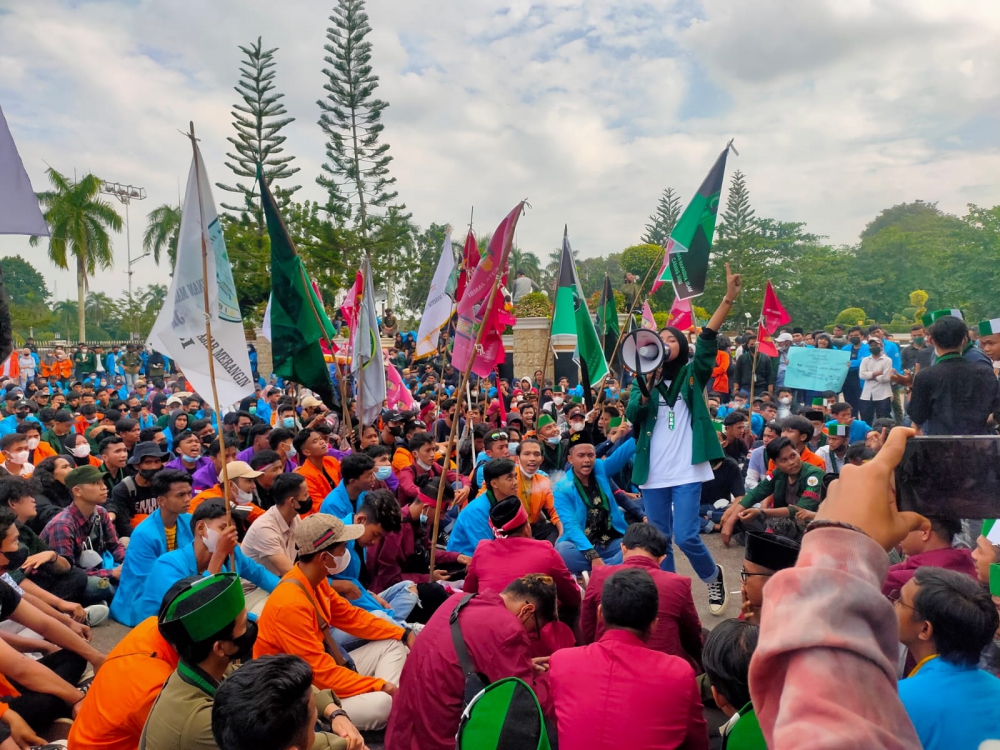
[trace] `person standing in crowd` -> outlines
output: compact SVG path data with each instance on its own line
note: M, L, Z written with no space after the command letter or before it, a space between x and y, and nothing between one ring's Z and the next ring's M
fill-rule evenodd
M751 390L758 396L772 393L774 388L773 365L771 358L762 354L757 357L756 369L754 365L754 356L758 342L756 334L749 334L743 352L737 359L734 380L735 392L745 392L747 399Z
M527 277L523 270L518 269L516 273L516 277L512 287L512 301L515 305L528 294L538 287L537 283Z
M624 296L625 309L630 311L635 309L640 292L639 286L636 282L636 275L627 271L624 276L624 282L620 290Z
M852 326L848 332L848 342L841 349L849 352L850 356L848 373L842 387L843 394L845 401L851 405L856 411L860 411L862 387L859 375L860 362L868 353L867 345L864 338L862 328L858 326Z
M860 418L870 423L879 418L890 417L892 410L892 391L891 378L897 373L889 356L883 352L882 340L872 335L868 343L869 354L861 359L858 370L858 375L863 384L860 400Z
M633 482L642 489L647 519L670 539L674 536L701 580L707 584L710 611L719 616L724 609L727 595L722 567L715 562L700 536L701 523L699 514L702 483L713 478L711 462L724 456L702 392L714 368L718 334L741 290L741 277L731 272L727 264L727 291L722 301L698 339L694 359L689 362L687 341L681 332L669 327L659 333L666 351L664 364L650 378L646 394L638 387L633 388L625 415L639 436L633 469ZM673 550L669 548L662 568L674 571ZM568 525L567 519L560 510L564 525Z

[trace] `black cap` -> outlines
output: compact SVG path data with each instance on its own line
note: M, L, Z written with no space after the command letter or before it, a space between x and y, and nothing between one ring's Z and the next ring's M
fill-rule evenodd
M387 423L392 422L400 422L404 421L404 417L403 413L397 410L389 409L384 409L381 415L382 420Z
M826 419L826 416L824 412L820 410L807 410L802 412L802 416L811 421L821 421Z
M154 456L165 460L171 455L170 452L163 449L156 443L152 441L146 441L138 443L135 447L133 454L128 461L128 465L138 465L144 457Z
M593 445L594 443L587 430L582 430L582 431L571 434L569 438L569 444L570 450L573 446L581 444Z
M746 531L745 560L770 570L777 571L795 566L800 548L798 543L780 535L752 530Z
M54 420L55 422L66 423L70 423L74 422L74 418L72 413L64 409L60 409L55 413Z

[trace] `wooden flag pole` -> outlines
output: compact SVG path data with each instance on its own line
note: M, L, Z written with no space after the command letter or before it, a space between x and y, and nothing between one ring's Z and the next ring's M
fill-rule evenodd
M556 310L559 282L561 276L562 264L562 250L560 247L560 263L556 273L553 290L552 313L550 317L550 322L545 355L543 357L542 378L539 384L540 391L544 386L547 366L550 353L553 361L553 380L555 385L556 353L552 344L552 334ZM568 225L564 225L564 240L568 231ZM541 396L541 391L538 395L540 402ZM536 422L539 417L536 413Z
M222 418L215 376L214 357L214 344L211 326L211 315L207 258L208 250L205 238L206 230L202 199L200 191L200 163L196 143L195 130L193 121L189 123L190 129L188 136L191 140L196 176L196 189L198 193L198 202L200 225L203 281L203 296L206 332L206 345L208 352L209 375L212 385L213 404L220 429L218 434L219 446L219 457L222 468L222 485L227 527L233 525L230 500L228 495L229 481L228 469L225 459L225 438L222 429ZM229 557L231 571L235 573L235 549Z
M430 574L433 581L436 550L445 484L447 480L447 466L456 441L458 425L460 420L456 418L452 422L447 448L444 454L444 463L438 489L437 504L432 533L429 566ZM502 269L498 268L490 294L486 300L485 307L479 308L484 311L482 323L479 328L475 343L470 354L469 359L459 384L459 391L464 390L468 382L477 352L481 345L487 329L486 325L493 307L494 300L499 288L502 276ZM510 233L510 239L506 244L502 256L505 265L514 233Z

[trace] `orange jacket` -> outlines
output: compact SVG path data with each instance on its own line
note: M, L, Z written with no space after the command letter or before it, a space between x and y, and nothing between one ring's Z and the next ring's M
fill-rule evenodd
M725 351L719 350L716 356L716 364L711 374L712 379L709 386L709 390L729 394L729 386L728 371L731 359L729 353Z
M334 487L340 483L341 479L340 460L330 456L324 456L323 461L324 469L330 480L307 459L294 471L305 477L309 495L312 501L312 508L308 513L300 514L304 517L318 512L324 500Z
M382 679L360 675L345 667L341 667L325 650L325 644L313 603L297 585L284 582L291 578L297 579L307 588L328 626L336 627L365 640L400 640L405 632L402 628L353 605L336 593L325 579L314 589L297 563L284 577L271 593L258 620L258 636L253 649L254 658L270 654L292 654L303 658L313 669L313 685L319 689L330 689L340 698L380 691L386 682Z
M135 750L138 746L145 721L166 680L177 667L178 659L176 652L162 637L157 629L157 617L149 617L128 633L108 655L105 664L98 673L82 704L80 712L70 729L69 744L76 750Z
M188 512L193 514L198 505L207 500L222 499L223 495L220 483L201 492L194 496L191 501ZM248 515L248 522L252 523L259 517L265 513L263 509L252 503L250 512Z
M414 461L412 453L406 448L401 446L396 448L391 464L394 473L397 474L405 467L413 465Z
M540 513L543 509L553 525L560 523L559 517L555 510L552 488L549 478L536 472L531 479L529 495L527 499L521 495L522 480L523 476L519 465L516 470L518 478L518 494L529 517L529 522L533 524L538 522Z
M46 365L43 359L40 365L40 375L48 378L67 379L71 377L73 373L73 365L71 359L68 357L62 361L56 360L50 365Z
M56 453L48 443L44 441L40 441L38 445L29 459L33 465L36 465L46 458L57 455Z
M801 458L803 462L808 463L825 471L826 467L825 461L810 450L807 444L804 448L801 454ZM769 461L768 466L768 472L770 473L774 471L775 465L773 461Z

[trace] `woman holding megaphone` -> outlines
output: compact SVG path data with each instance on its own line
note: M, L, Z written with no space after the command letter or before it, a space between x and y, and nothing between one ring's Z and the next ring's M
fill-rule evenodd
M708 585L709 607L712 614L721 615L725 607L727 595L722 566L717 565L700 537L699 507L702 483L713 478L711 462L725 458L703 393L711 377L718 349L718 334L741 290L741 275L732 273L727 262L727 293L696 341L694 356L690 358L688 341L683 332L668 326L658 333L663 346L662 363L640 383L643 375L637 374L637 387L632 390L625 416L634 426L637 443L632 476L634 483L640 486L648 521L672 538L688 558L697 575ZM660 567L674 572L673 548L668 546L667 556Z

